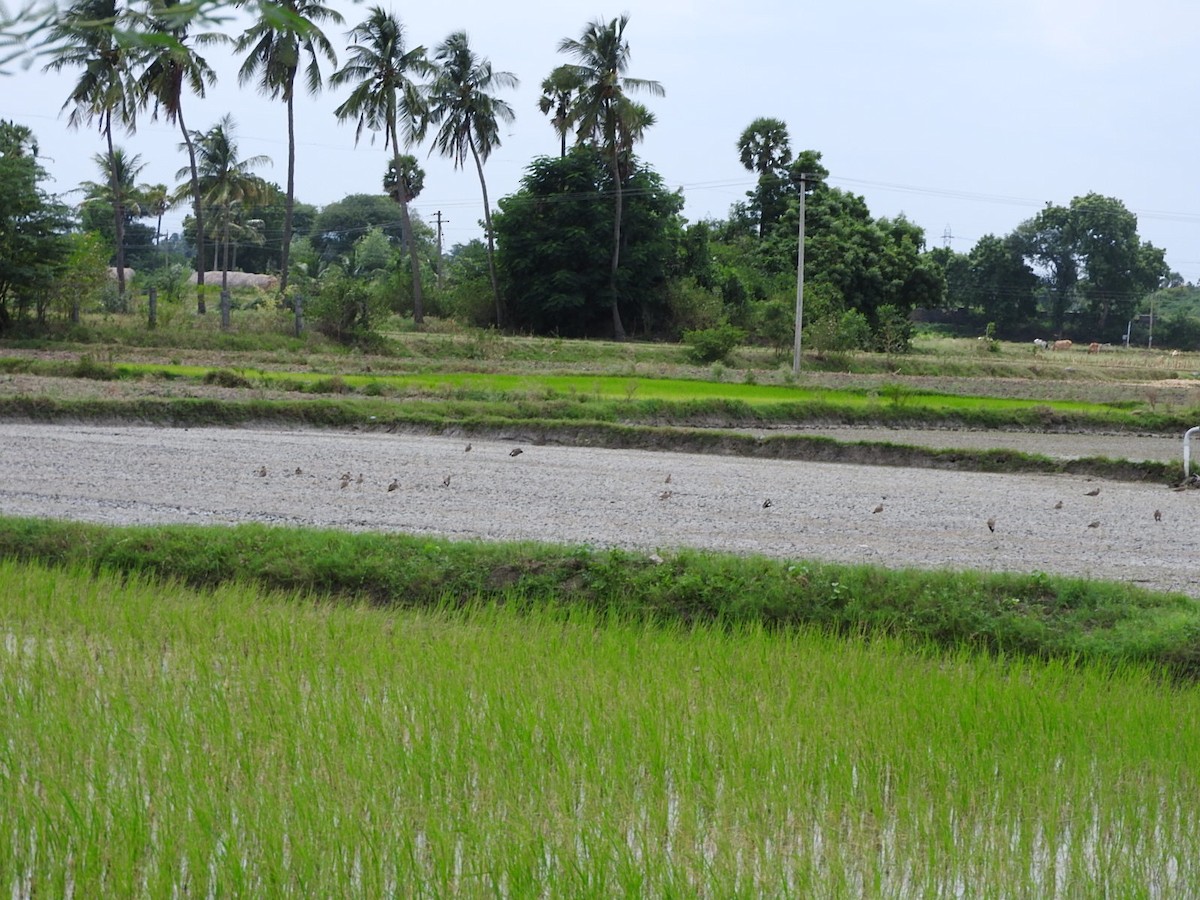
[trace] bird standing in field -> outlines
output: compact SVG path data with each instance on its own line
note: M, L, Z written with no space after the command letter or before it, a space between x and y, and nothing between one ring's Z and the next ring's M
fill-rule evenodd
M1055 504L1054 509L1058 510L1063 508L1063 502L1060 500Z
M669 499L673 496L673 492L669 490L663 490L659 495L659 499L664 501Z
M670 484L672 481L672 476L669 472L665 479L665 484Z
M769 508L773 506L773 502L769 497L763 501L762 508Z
M470 452L472 448L472 444L468 442L464 448L464 452Z
M1100 492L1100 488L1098 487L1094 489L1085 493L1086 496L1093 496L1091 497L1097 496Z
M452 479L452 474L449 474L444 478L442 483L444 487L449 487Z
M387 492L392 492L398 489L399 484L397 479L393 479L389 484L387 488Z
M301 467L297 466L293 474L297 476L302 475L302 471Z
M523 448L515 448L509 452L510 457L514 457L518 456L523 453Z
M258 477L266 477L268 473L267 474L267 469L265 465L261 466L257 473Z
M1090 522L1087 527L1093 529L1098 528L1101 524L1100 520L1095 520Z
M1156 522L1162 522L1162 515L1161 511L1156 509L1153 514L1154 520Z
M364 475L360 472L355 481L356 484L361 485L364 481Z
M884 507L883 503L879 503L873 510L873 513L879 513L883 511Z
M989 531L994 532L996 523L995 517L989 517L986 522Z

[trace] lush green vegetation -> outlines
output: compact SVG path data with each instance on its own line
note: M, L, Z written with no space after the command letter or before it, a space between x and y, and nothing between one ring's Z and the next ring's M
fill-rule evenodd
M1046 576L1042 573L1004 575L874 568L684 552L656 561L645 555L616 550L461 542L412 536L288 530L248 525L230 529L204 529L184 526L110 529L94 525L0 518L0 557L57 563L103 571L148 573L202 587L238 581L332 597L365 599L382 606L427 606L514 594L526 605L576 607L662 622L712 622L786 628L811 624L844 634L875 633L895 634L945 646L1049 657L1153 663L1180 674L1200 674L1200 608L1188 597L1151 594L1129 586Z
M1190 895L1197 887L1194 854L1200 827L1192 799L1200 766L1200 694L1194 686L1169 686L1138 666L1105 667L991 658L968 652L922 652L907 642L693 622L668 627L611 612L535 605L515 589L499 604L471 602L415 611L327 604L309 594L266 594L238 582L199 592L131 572L94 574L0 561L0 690L6 738L0 753L0 800L9 839L0 843L0 866L18 895L305 895L525 896L947 895L963 886L985 895Z

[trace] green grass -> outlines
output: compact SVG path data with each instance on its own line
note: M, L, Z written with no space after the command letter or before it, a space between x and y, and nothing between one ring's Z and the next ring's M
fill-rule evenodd
M660 623L713 623L760 626L775 630L811 625L842 634L888 634L948 648L1120 664L1154 664L1166 673L1189 678L1200 676L1200 604L1185 596L1154 593L1121 584L1050 576L890 569L684 551L664 555L657 563L644 554L584 547L456 541L407 535L276 528L255 525L224 527L165 526L118 528L47 520L0 518L0 557L109 571L148 574L204 588L235 581L385 606L433 607L448 601L465 603L479 597L498 598L514 593L532 607L582 608Z
M507 604L409 610L325 605L304 594L266 595L242 583L199 592L137 575L89 574L0 561L0 817L0 869L13 896L822 896L1195 896L1200 819L1193 802L1200 768L1200 688L1164 685L1145 670L992 659L971 653L921 653L904 641L843 639L802 629L779 633L758 627L664 626L588 609L531 608L511 593Z

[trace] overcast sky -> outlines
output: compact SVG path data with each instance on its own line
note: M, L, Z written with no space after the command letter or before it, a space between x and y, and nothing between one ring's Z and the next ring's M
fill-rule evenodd
M1191 282L1200 283L1200 63L1200 4L1193 0L881 0L760 0L751 4L712 0L630 0L611 8L575 0L457 0L390 5L406 26L410 44L431 48L455 30L467 30L475 51L522 79L519 89L504 93L518 115L485 168L493 201L515 190L531 158L559 152L555 133L537 107L541 80L567 58L555 50L562 37L577 38L590 20L628 13L633 76L662 82L666 97L640 96L658 118L637 153L672 186L683 190L688 220L725 216L755 183L737 159L736 138L753 119L765 115L786 121L794 150L818 149L835 185L865 196L873 216L905 215L925 229L928 244L967 252L984 233L1006 234L1048 202L1063 204L1090 191L1119 198L1138 215L1140 236L1167 251L1167 263ZM351 193L378 192L386 160L382 139L355 141L353 124L338 125L332 113L346 93L325 92L297 100L297 200L321 206ZM0 116L33 128L56 193L98 176L92 156L105 146L96 130L68 131L60 107L78 73L44 74L39 63L0 77ZM236 82L238 60L226 49L206 53L221 79L205 100L185 100L188 126L203 131L228 111L235 117L241 155L267 154L275 163L260 174L282 185L286 176L285 107ZM456 171L425 148L414 149L426 170L425 190L413 206L428 223L443 215L447 246L480 236L481 203L475 171ZM141 180L171 184L184 162L176 129L144 119L133 136L119 135L118 142L148 163ZM340 52L348 29L366 17L368 4L330 0L347 20L325 31Z

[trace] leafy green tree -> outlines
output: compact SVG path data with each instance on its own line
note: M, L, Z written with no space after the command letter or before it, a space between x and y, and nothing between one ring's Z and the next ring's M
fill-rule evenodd
M759 236L765 234L769 226L780 217L786 205L785 199L788 167L792 160L789 137L786 125L783 121L775 118L760 117L751 122L740 135L737 144L740 162L747 170L757 174L758 182L756 189L750 195L752 200L751 209L757 211Z
M491 209L482 165L500 143L500 124L513 122L516 116L509 103L493 95L496 89L517 88L519 81L511 72L494 70L489 59L478 57L470 47L466 33L460 31L452 34L434 50L435 76L430 86L429 119L438 128L433 138L434 146L442 155L452 159L456 168L462 167L469 152L474 161L482 191L490 276L493 292L497 327L503 326L503 306L494 264L495 244Z
M583 86L577 70L572 66L558 66L542 81L538 107L540 112L550 117L551 123L560 140L560 156L565 157L567 150L567 137L574 128L575 103Z
M1021 224L1013 234L1022 247L1023 256L1043 273L1041 277L1049 298L1049 323L1054 336L1059 336L1063 333L1066 315L1074 300L1076 288L1080 277L1079 262L1075 252L1074 229L1069 209L1049 204L1034 217Z
M1141 298L1165 283L1169 275L1161 250L1138 238L1136 216L1117 199L1092 193L1074 198L1068 207L1049 204L1035 216L1020 225L1013 234L1027 260L1039 269L1049 301L1050 322L1055 334L1062 334L1067 313L1077 312L1085 317L1089 328L1104 330L1112 319L1123 322L1136 308Z
M397 171L402 171L400 133L402 129L406 146L422 138L427 120L427 105L420 86L413 76L420 78L430 75L433 69L426 57L424 46L407 49L404 26L395 15L378 6L369 9L367 18L351 30L347 63L330 77L330 84L336 87L352 85L350 96L334 111L339 120L357 119L356 144L364 129L384 132L386 149L391 148L393 163ZM410 239L409 246L412 281L414 322L419 326L424 322L424 306L416 241ZM413 235L408 200L400 193L400 211L405 234Z
M611 323L611 289L606 236L610 228L614 194L611 169L602 151L585 145L571 149L565 158L539 157L531 163L517 193L502 199L495 223L498 239L497 266L511 304L512 326L545 334L592 335L607 331L606 323ZM622 317L648 332L669 327L668 279L682 243L681 196L665 188L661 178L651 170L638 168L631 175L624 236L629 243L617 285Z
M37 161L37 143L30 128L0 119L0 334L8 332L16 319L49 290L62 268L69 247L64 236L70 224L66 208L42 190L39 183L45 180L47 174Z
M61 270L55 278L51 289L38 295L37 317L40 324L45 324L47 311L55 311L66 316L73 323L79 323L81 310L86 304L99 302L108 283L109 249L99 234L83 232L66 235L66 251Z
M158 39L149 45L140 60L144 66L135 80L138 102L142 108L150 107L152 121L160 115L180 130L189 161L189 183L192 212L196 225L195 231L197 268L197 313L205 314L204 287L205 233L202 198L194 143L183 114L183 96L188 91L203 99L207 88L216 83L216 73L195 48L217 44L228 40L225 35L215 32L189 35L189 17L180 15L180 3L175 0L150 0L149 8L140 25L144 37ZM177 193L173 199L181 201L183 197Z
M1019 241L1010 236L1004 239L988 234L979 239L968 256L968 305L978 309L984 321L995 322L1000 336L1006 336L1035 318L1037 310L1037 277L1025 261Z
M666 93L659 82L626 76L630 60L630 46L624 35L630 16L624 15L609 21L596 20L586 26L579 39L563 39L558 46L559 51L575 58L577 62L566 67L582 86L573 106L571 117L576 124L578 140L592 142L604 150L609 159L612 175L611 182L615 200L613 214L609 287L613 334L617 341L626 337L619 309L619 273L622 244L623 182L622 175L622 156L629 156L632 145L653 121L648 109L630 99L628 92L644 91L657 97Z
M295 132L294 128L295 82L303 60L305 89L311 94L317 94L323 85L319 59L324 56L332 66L337 64L337 57L332 45L319 26L324 22L341 24L344 20L339 12L314 0L281 0L259 6L259 19L237 40L236 51L248 54L239 71L239 82L243 84L256 80L261 91L271 98L284 100L287 111L288 150L284 228L281 246L280 297L286 293L288 274L288 255L293 232L295 185Z
M355 241L374 227L380 228L396 246L403 246L405 233L393 200L380 194L352 194L323 207L317 215L312 229L311 240L314 249L326 262L336 262L348 256Z
M72 107L67 124L74 129L82 123L96 123L105 139L110 161L115 151L113 136L114 119L129 131L133 131L136 125L137 91L130 78L132 53L117 37L117 27L124 14L116 0L78 0L53 23L47 39L52 48L52 59L45 67L49 72L78 67L83 70L62 108ZM118 290L123 298L126 291L125 278L123 200L120 184L112 182L112 189ZM116 173L116 165L111 165L110 172Z

